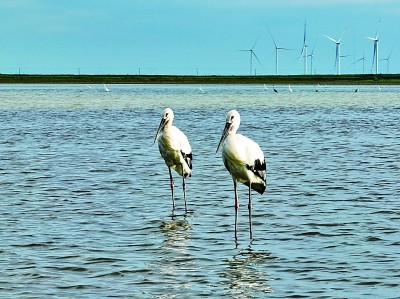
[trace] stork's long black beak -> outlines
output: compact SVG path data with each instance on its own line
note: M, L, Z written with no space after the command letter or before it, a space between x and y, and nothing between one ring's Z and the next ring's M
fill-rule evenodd
M229 133L229 131L231 127L232 124L228 122L227 121L224 129L220 140L216 151L217 154L221 146L225 140Z
M164 119L166 118L162 118L159 125L156 135L154 139L153 145L156 142L159 132L164 128L166 120Z

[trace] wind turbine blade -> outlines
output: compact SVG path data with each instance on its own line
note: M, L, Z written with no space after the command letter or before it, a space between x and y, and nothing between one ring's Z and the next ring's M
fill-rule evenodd
M250 49L253 50L257 43L261 35L262 31L261 31L258 36L255 42L254 43L252 48Z
M314 46L310 55L311 56L315 55L313 54L315 49L315 46Z
M388 60L389 60L392 54L394 46L393 46L391 50L387 59Z
M339 54L338 50L339 52L338 44L336 47L335 63L335 68L337 66L339 55L337 54Z
M254 51L251 51L252 55L254 55L254 56L260 64L261 65L262 65L261 61L260 61Z
M277 48L278 48L276 43L271 32L268 27L266 27L271 37L271 39L272 39L276 49Z
M364 60L364 58L361 58L357 60L350 65L353 65L359 62L360 61Z
M306 45L306 22L305 20L304 27L304 31L303 42L303 46L301 52L301 59L303 56L305 51Z
M314 44L313 48L310 55L308 56L312 56L315 54L313 54L317 43L317 39Z
M378 22L377 29L375 39L376 41L378 39L379 29L379 27L381 20L380 18Z
M326 35L322 35L324 36L332 41L336 43L339 43L337 41L330 37Z
M376 41L378 39L370 37L365 37L368 39L373 40L371 41Z
M340 38L337 42L338 43L340 43L343 36L346 30L345 29L342 33L341 37Z
M373 54L372 67L373 67L375 61L376 49L376 44L374 44L374 50Z

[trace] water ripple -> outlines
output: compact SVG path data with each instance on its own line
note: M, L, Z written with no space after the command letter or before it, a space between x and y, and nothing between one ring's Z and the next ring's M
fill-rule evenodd
M0 261L4 270L0 273L0 291L10 298L52 297L95 298L101 297L168 298L216 297L237 298L397 298L400 285L400 244L398 195L400 191L399 169L400 131L398 116L400 105L398 86L381 94L371 89L356 95L338 87L316 94L301 86L302 92L275 95L255 86L208 86L205 94L197 93L197 86L114 86L113 92L82 91L79 86L1 86L0 129L0 232L1 236ZM240 132L257 141L265 152L267 163L267 192L262 196L253 194L253 242L248 239L247 188L239 185L239 241L234 240L234 198L232 181L215 151L224 125L225 113L232 108L238 109L242 117ZM189 213L185 213L180 180L176 175L176 211L172 214L168 171L153 142L161 110L166 105L175 109L175 122L188 136L194 152L194 174L187 182Z

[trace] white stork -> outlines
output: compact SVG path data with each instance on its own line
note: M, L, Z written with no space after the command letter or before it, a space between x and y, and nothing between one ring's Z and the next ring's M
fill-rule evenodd
M228 170L232 177L234 185L235 201L235 238L237 241L237 233L238 211L239 205L237 187L237 182L243 183L249 187L249 199L248 203L250 234L250 239L252 239L252 229L251 210L252 206L251 199L251 189L252 189L263 195L266 188L266 165L263 152L257 143L250 139L240 134L236 134L240 124L240 115L236 110L232 110L227 113L226 120L226 124L216 151L217 153L222 144L222 156L225 167Z
M166 108L162 113L160 124L155 137L154 144L157 139L160 153L169 169L170 184L172 195L173 210L175 210L174 193L174 183L171 171L171 168L175 170L183 179L183 184L182 182L185 206L185 211L187 211L185 183L185 178L191 176L192 170L192 150L186 135L178 128L172 125L174 114L171 108Z

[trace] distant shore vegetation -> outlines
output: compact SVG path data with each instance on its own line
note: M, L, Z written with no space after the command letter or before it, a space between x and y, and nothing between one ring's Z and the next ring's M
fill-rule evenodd
M103 83L110 84L301 84L310 85L325 84L348 85L369 85L373 84L386 85L400 85L400 74L385 74L375 75L371 74L349 75L287 75L277 76L273 75L269 76L241 76L211 75L207 76L175 75L75 75L61 74L57 75L9 74L0 74L0 83L4 84L99 84Z

